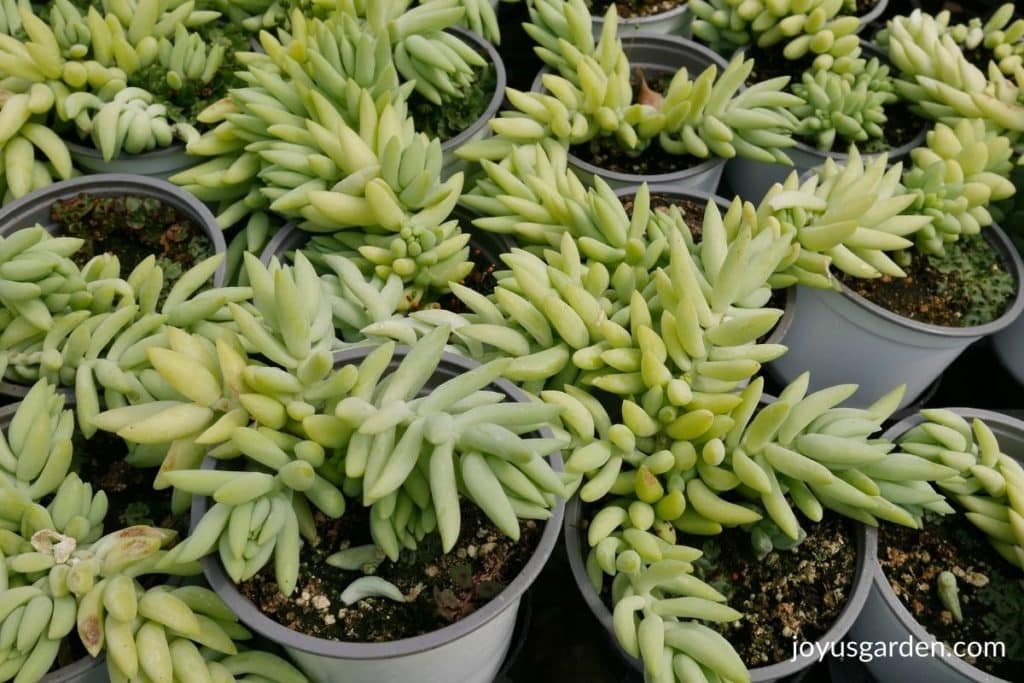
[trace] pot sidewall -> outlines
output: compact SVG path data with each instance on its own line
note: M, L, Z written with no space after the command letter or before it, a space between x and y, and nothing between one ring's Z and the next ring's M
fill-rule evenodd
M872 588L865 608L850 632L850 640L862 642L913 642L915 647L931 648L936 641L912 615L892 589L877 559L871 570L873 575ZM879 683L903 683L909 680L926 680L932 683L1009 683L1003 679L987 674L949 652L949 656L879 657L863 663ZM1019 460L1024 460L1024 422L999 413L971 408L950 408L965 418L977 417L984 420L996 435L1001 445L1013 444L1002 451ZM922 420L921 415L913 415L892 426L882 437L893 441ZM877 544L877 532L872 529L871 534L875 535Z
M1024 314L1006 328L993 336L993 347L1002 364L1016 380L1019 384L1024 385Z
M203 570L209 584L249 628L288 650L306 674L318 683L377 683L381 681L415 680L419 683L448 683L453 680L471 683L489 683L497 673L510 646L522 595L538 577L549 557L561 532L564 502L559 501L553 509L532 556L518 576L496 597L468 617L437 631L413 638L383 643L355 643L325 640L298 633L274 622L243 596L224 571L219 559L213 554L202 559ZM476 362L457 354L445 352L440 368L427 385L432 386L479 366ZM348 349L334 353L335 366L357 362L372 350L373 346ZM507 394L512 402L527 402L527 395L507 380L499 379L490 386ZM194 496L191 521L193 529L207 509L209 498ZM563 469L560 454L551 455L552 466L559 472ZM397 347L392 367L404 356L409 347ZM203 464L204 469L216 468L216 461L208 455ZM550 429L539 430L543 436L552 436Z
M796 300L793 321L782 342L789 347L788 353L770 364L770 370L782 384L788 384L805 371L810 371L812 390L848 382L858 383L860 389L847 403L852 407L864 408L898 384L904 383L908 386L898 409L905 408L916 400L970 344L1007 327L1019 317L1024 307L1024 265L1006 235L994 224L983 232L1007 264L1017 283L1016 294L1005 313L995 321L976 327L956 328L922 324L892 313L854 293L843 284L841 292L798 287L794 295Z
M642 660L630 656L622 650L615 638L612 615L592 586L586 572L582 526L583 505L577 496L567 504L564 525L564 538L573 578L587 605L603 628L603 632L619 656L637 672L643 672ZM849 597L846 604L831 627L817 642L824 646L842 640L862 611L870 591L872 578L871 567L877 564L876 545L877 537L861 524L856 524L857 566ZM818 661L817 655L813 655L750 670L751 683L769 683L798 674Z
M94 658L88 655L76 661L69 665L46 674L38 683L109 683L105 654L101 653L99 657Z
M167 179L179 172L197 164L197 158L188 155L183 143L176 143L168 147L137 154L122 154L109 161L104 160L100 151L90 145L66 141L70 156L76 167L90 174L107 174L112 173L147 176L162 179Z
M688 39L693 35L691 31L693 16L686 2L672 9L647 16L639 17L618 17L618 35L627 36L633 32L645 32L680 36ZM599 39L605 23L603 17L594 15L592 19L592 29L595 40Z
M83 176L59 182L33 192L4 206L0 211L0 236L6 236L20 229L40 224L52 233L58 233L57 226L50 220L50 207L57 200L69 198L81 193L88 193L100 196L134 195L155 198L179 210L197 223L210 242L214 253L226 255L226 244L223 234L209 208L188 192L162 179L137 175L117 174L97 174ZM20 399L28 392L30 386L0 380L0 394ZM226 274L226 257L214 273L213 284L216 288L223 286ZM63 387L65 393L72 393L71 388Z

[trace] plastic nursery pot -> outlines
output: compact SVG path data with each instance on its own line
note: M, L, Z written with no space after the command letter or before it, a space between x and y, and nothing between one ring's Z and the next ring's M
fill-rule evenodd
M859 384L861 389L849 401L850 407L865 407L898 384L905 383L907 387L900 409L909 406L973 342L1007 328L1024 310L1024 295L1021 285L1024 280L1024 264L1006 234L995 224L982 231L1017 281L1016 294L1005 312L996 320L974 327L947 327L921 323L894 313L862 297L840 282L840 292L801 287L796 290L794 319L783 341L790 348L788 353L768 366L783 384L787 384L809 369L812 390L850 381Z
M186 154L184 143L175 143L168 147L137 154L123 153L109 161L105 161L99 150L91 145L69 141L65 141L75 167L91 174L118 173L139 175L165 179L184 169L195 165L197 159Z
M877 0L875 6L869 11L861 15L860 16L860 23L858 31L859 32L863 31L866 27L880 18L885 12L889 4L889 0Z
M692 15L686 2L682 2L674 8L646 16L630 17L618 17L618 34L625 37L636 31L663 34L676 35L689 38L691 34ZM592 28L595 38L599 38L605 23L603 17L595 14L592 18Z
M564 525L565 542L570 565L575 582L589 608L600 623L609 642L622 659L638 672L644 671L641 660L628 655L619 645L614 634L612 613L594 589L587 575L583 523L583 505L577 496L566 505ZM876 552L877 537L861 524L856 524L857 565L847 602L831 627L817 642L822 648L841 640L851 628L864 607L870 591L873 577L872 568L877 565ZM796 676L817 662L817 654L810 654L768 666L749 669L751 683L770 683Z
M659 195L672 200L686 200L696 202L705 206L712 198L724 214L728 210L730 203L727 199L719 195L695 190L680 190L671 186L662 186L650 185L649 189L652 196ZM768 344L780 344L791 324L795 311L795 303L794 290L791 286L781 292L785 298L783 315L763 343ZM616 195L621 198L635 195L640 186L625 186L616 190Z
M1020 384L1024 385L1024 316L1020 316L1014 322L992 337L994 350L1004 366L1016 380Z
M98 657L94 658L88 654L73 662L49 673L40 679L39 683L109 683L105 653L101 653ZM6 429L20 404L15 404L0 406L0 429ZM77 633L73 631L68 637L77 637Z
M224 571L218 558L212 555L202 559L203 570L209 584L251 630L283 647L300 668L316 683L491 683L500 669L513 637L520 602L525 592L539 576L555 545L561 530L565 504L560 500L552 511L552 516L546 523L535 551L518 576L490 602L460 621L428 634L390 642L360 643L321 639L291 630L266 616L240 592ZM454 353L445 353L437 371L428 383L426 391L451 378L478 366L476 362ZM503 378L489 387L502 392L515 402L529 402L528 395ZM361 348L335 352L335 365L357 362L373 349ZM191 513L193 527L207 510L209 498L195 496ZM397 347L392 365L393 369L408 351L408 347ZM557 471L562 469L561 457L554 455L551 462ZM203 468L214 468L217 462L207 456ZM545 427L539 432L546 438L554 435Z
M848 148L848 144L840 139L833 146L833 150L826 152L798 140L795 146L784 150L792 161L793 166L764 162L738 157L728 160L725 169L725 177L733 191L744 199L758 204L774 183L783 183L794 170L802 177L807 171L822 166L829 157L842 166L849 161L849 155L838 150ZM908 161L912 150L925 144L926 136L929 126L923 119L918 119L923 127L911 141L887 151L890 164ZM888 64L888 59L882 51L872 43L862 40L860 44L866 59L876 57ZM861 157L866 162L880 155L863 153ZM888 1L881 0L876 10Z
M223 234L210 210L191 194L164 180L138 175L108 173L84 176L56 183L26 195L0 209L0 237L4 237L20 229L40 224L52 233L57 234L60 227L50 217L51 206L56 201L70 198L82 193L105 197L129 195L154 198L178 210L197 223L210 241L214 253L224 254L227 250ZM5 381L0 378L0 393L16 397L24 396L30 387ZM223 286L227 264L222 263L214 274L213 284L217 287Z
M850 640L865 642L914 642L912 652L917 652L918 642L923 651L931 653L936 640L913 616L892 589L876 557L870 570L873 576L872 586L865 607L850 632ZM949 652L947 656L912 656L876 657L864 664L879 683L903 683L907 681L928 681L932 683L1011 683L977 668ZM966 418L980 418L992 429L999 442L1003 452L1019 461L1024 461L1024 422L996 412L969 408L951 408L954 412ZM884 438L894 441L922 421L921 415L914 415L899 422L886 431ZM877 531L870 528L869 533L877 547Z
M441 174L442 180L446 180L457 173L468 168L467 162L456 157L457 150L469 142L489 137L491 133L488 123L497 113L504 100L507 78L506 68L498 52L492 44L469 30L459 27L453 27L447 30L454 34L483 56L495 69L495 88L487 107L475 122L456 136L444 141L441 146L443 157Z
M502 265L501 254L508 252L515 246L515 242L507 235L485 231L475 227L470 221L478 215L463 207L457 205L452 212L451 217L459 220L461 228L471 235L470 244L472 248L479 249L483 261L498 268ZM280 260L287 254L303 247L314 234L301 230L294 220L282 227L267 244L260 256L261 263L269 265L271 258L276 256Z
M647 73L673 73L685 67L692 76L698 74L714 63L721 71L727 67L727 62L710 49L693 41L678 37L655 33L636 32L623 35L621 40L632 70L638 69ZM600 177L614 188L636 185L646 182L652 185L670 185L676 189L694 190L711 193L716 192L725 164L725 159L710 158L693 167L669 173L642 175L625 173L604 169L588 162L569 152L568 157L570 167L585 185L590 185L595 175ZM545 67L538 73L531 87L532 92L543 92L542 77L551 70Z

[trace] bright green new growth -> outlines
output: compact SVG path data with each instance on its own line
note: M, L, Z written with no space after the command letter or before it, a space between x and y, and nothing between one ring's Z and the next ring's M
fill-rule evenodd
M693 79L684 68L675 74L665 93L658 93L642 84L634 101L629 61L617 32L616 8L610 6L599 42L595 43L590 28L591 16L583 0L564 2L537 0L530 5L531 21L525 28L537 43L536 52L556 73L545 74L543 82L548 94L508 90L509 100L518 111L505 113L490 123L498 138L467 146L460 154L463 158L499 160L507 155L515 144L531 143L553 138L564 144L578 144L599 137L614 136L622 149L640 152L656 140L669 154L730 158L738 155L768 161L789 162L782 150L794 144L790 135L796 122L786 108L794 105L797 98L781 91L788 79L774 79L739 92L754 63L737 58L719 76L715 64Z
M858 67L848 74L840 74L830 70L812 70L804 73L801 82L793 85L792 91L804 101L792 110L800 122L795 133L801 137L813 139L816 146L822 150L832 150L839 138L848 142L864 143L884 138L882 126L887 120L885 106L897 101L888 69L875 58L868 61L858 58Z
M783 45L782 52L787 59L796 60L808 54L816 55L815 66L820 69L829 69L839 59L854 56L859 50L858 37L859 17L845 15L845 0L691 0L690 9L694 15L693 34L721 53L728 54L753 42L762 48Z

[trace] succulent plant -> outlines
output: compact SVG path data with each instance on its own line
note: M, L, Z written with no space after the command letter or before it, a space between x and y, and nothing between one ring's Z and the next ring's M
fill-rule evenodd
M201 571L196 562L167 562L167 547L176 540L176 531L148 526L133 526L102 534L108 503L104 490L95 491L72 471L74 412L64 409L64 397L46 380L38 381L17 407L4 433L0 430L0 477L3 481L0 544L0 590L3 602L0 621L0 680L38 681L52 668L64 641L77 627L78 637L91 657L107 651L107 665L114 680L125 680L142 672L156 680L168 680L178 673L227 665L213 661L239 654L235 642L252 637L237 622L237 617L211 590L197 586L170 587L147 580L148 590L137 581L137 576L159 574L193 576ZM293 667L269 654L248 654L266 662L268 670L288 673L284 679L270 673L271 679L296 682L305 680ZM201 654L197 646L211 648Z
M970 421L950 410L929 409L920 411L923 421L898 438L899 449L903 452L953 469L958 474L938 480L937 485L951 496L965 511L966 518L987 537L997 552L1013 565L1024 569L1024 470L1018 462L1001 451L999 442L992 430L983 420L976 418ZM892 492L911 499L916 491L895 487Z
M1017 137L1024 128L1024 108L1021 104L1020 83L1006 78L995 64L991 64L987 74L967 60L960 47L935 17L916 10L908 17L896 17L887 24L887 28L879 37L879 43L888 53L891 62L902 74L895 84L896 90L905 101L916 103L913 108L923 115L952 126L961 118L983 119L993 130Z
M804 101L792 110L799 121L796 134L802 137L813 139L818 149L831 150L840 139L849 142L863 143L885 137L882 126L887 120L885 106L898 100L888 68L873 57L870 61L857 58L858 67L848 74L840 74L831 70L813 70L804 72L801 82L793 85L791 90Z
M1015 188L1008 178L1013 166L1010 140L987 129L983 121L962 119L953 127L939 123L927 134L927 144L911 152L912 166L904 176L903 183L915 199L910 208L913 212L934 217L932 222L917 234L918 248L927 253L941 254L944 243L957 240L960 235L974 235L994 221L988 208L989 204L1014 196Z
M815 66L820 69L829 69L837 58L855 57L859 50L859 40L856 34L859 27L859 17L844 14L844 0L694 0L691 9L695 16L693 34L725 55L754 41L759 47L771 47L783 44L782 53L788 59L795 60L809 54L816 55Z
M949 11L940 12L936 16L936 20L963 50L987 50L1004 74L1012 76L1021 65L1024 57L1024 21L1014 18L1017 9L1013 3L1006 3L995 10L988 20L983 22L980 17L973 17L966 23L949 25Z
M797 98L781 91L788 78L773 79L738 93L754 63L736 57L719 77L715 64L692 80L684 68L677 73L663 94L643 85L635 102L630 81L630 65L617 32L616 8L610 6L599 41L595 44L590 29L590 14L583 0L564 3L538 0L530 5L532 23L525 28L537 43L536 52L557 73L545 74L543 82L549 94L507 90L508 99L518 111L505 112L490 125L498 137L467 146L459 152L463 158L497 160L506 156L514 144L533 143L552 137L564 144L578 144L598 137L614 136L622 149L639 152L656 140L670 154L729 158L739 155L771 161L789 162L782 150L794 144L790 135L796 122L786 108L795 104Z
M459 280L469 271L468 247L449 248L460 239L456 223L445 222L462 189L461 173L441 183L441 143L415 132L404 101L412 84L400 87L386 37L363 33L354 49L349 34L359 29L351 15L337 13L326 20L295 19L292 24L305 26L304 33L286 37L284 45L268 33L261 34L268 54L252 58L241 77L250 86L232 90L229 98L210 107L200 119L217 127L188 146L190 153L214 157L171 178L206 201L220 201L222 225L264 208L283 216L304 219L300 227L313 233L353 229L361 262L384 277L395 271L413 290L410 300L417 300L427 288L445 289L448 280ZM351 52L351 60L331 63L340 50ZM314 81L331 84L325 89L314 88ZM290 54L302 50L302 61Z

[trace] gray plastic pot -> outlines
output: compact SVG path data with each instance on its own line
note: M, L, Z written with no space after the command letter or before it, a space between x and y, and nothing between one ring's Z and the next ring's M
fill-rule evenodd
M522 571L497 597L467 617L440 630L412 638L382 643L357 643L328 640L305 635L282 626L265 615L240 592L224 571L218 558L210 555L203 559L203 569L209 584L251 630L283 647L302 670L316 683L491 683L499 671L512 640L522 595L538 577L559 538L565 504L559 501L545 525L538 546ZM445 353L438 370L427 386L431 387L478 366L475 362L457 354ZM528 395L504 379L492 383L491 388L503 392L514 402L528 402ZM357 363L371 349L360 348L335 352L335 364ZM206 497L195 496L191 513L193 527L206 511L209 501ZM397 347L393 369L407 352L409 347ZM556 470L562 470L561 458L556 454L551 461ZM216 461L208 456L202 466L208 469L216 466ZM547 438L553 435L546 427L539 432Z
M721 70L727 67L727 62L719 55L703 45L680 37L656 33L636 32L622 36L622 43L632 69L640 69L646 72L675 72L685 67L692 76L702 72L714 63ZM570 152L568 156L570 167L585 185L590 186L595 175L599 176L613 188L640 184L644 182L651 184L670 185L679 190L694 190L711 193L716 191L725 166L725 160L717 158L708 159L693 167L671 173L644 175L622 173L601 168L583 160ZM542 76L550 70L546 67L537 74L530 91L543 92Z
M1020 384L1024 385L1024 314L1011 324L1001 331L993 335L992 339L995 352L1004 366L1016 380Z
M210 210L191 194L164 180L140 175L116 174L99 174L79 177L56 183L31 193L3 207L0 211L0 236L6 236L20 229L40 224L52 233L58 234L58 225L50 219L50 207L55 201L70 198L83 192L99 196L131 195L156 198L180 211L198 224L209 239L215 253L225 253L226 246L223 234ZM24 396L30 387L0 380L0 394L18 397ZM227 264L222 263L214 274L214 286L223 286Z
M877 4L868 12L860 16L860 24L858 32L862 31L870 24L882 16L888 6L890 0L878 0Z
M40 679L39 683L110 683L104 652L99 657L95 658L88 656L82 658L69 665L52 672Z
M75 167L89 174L99 174L112 173L141 175L162 179L166 179L180 171L195 165L200 160L187 154L183 143L175 143L168 147L137 154L123 153L109 161L105 161L99 150L91 145L70 141L65 141Z
M805 371L810 371L811 390L846 382L859 383L860 389L848 402L851 407L865 407L898 384L905 383L907 387L900 409L908 406L973 342L1007 328L1024 310L1024 264L1006 234L994 224L982 232L1003 259L1017 283L1016 296L1001 317L984 325L969 327L947 327L925 324L897 315L857 294L840 282L840 292L801 287L796 290L794 319L782 342L790 348L788 353L770 364L770 369L784 385Z
M649 185L650 193L664 196L674 199L694 201L704 205L710 200L714 200L723 213L729 209L730 201L720 195L694 190L680 190L673 186L665 186ZM792 322L795 312L795 303L794 288L790 287L784 291L785 298L784 313L769 336L762 342L768 344L781 344ZM616 190L616 194L619 198L635 195L640 186L635 185L622 187Z
M842 166L849 162L849 154L837 150L849 148L846 143L838 142L832 151L825 152L797 140L796 146L784 150L793 162L793 166L764 162L738 157L728 160L725 169L725 176L730 188L745 200L758 204L774 184L784 182L789 175L795 171L802 176L808 171L823 165L829 157ZM911 150L924 145L929 125L921 119L922 129L911 141L888 151L889 164L904 162L909 159ZM888 57L872 43L861 39L860 45L868 59L876 57L888 64ZM880 154L862 154L864 161L875 158ZM888 0L882 0L876 8L882 7Z
M586 550L583 540L583 506L578 497L574 497L566 506L564 525L564 537L570 565L575 582L589 608L600 623L611 647L638 673L644 669L641 660L631 656L621 649L615 637L611 612L591 584L586 571ZM871 568L877 565L876 548L877 537L861 524L856 524L857 566L849 598L834 623L818 641L824 647L843 638L861 613L870 592L873 575ZM817 655L812 655L763 667L758 667L750 670L750 683L771 683L799 675L817 662Z
M462 230L471 234L470 246L480 250L483 258L487 263L501 267L500 255L511 250L516 245L510 236L481 230L470 223L477 215L465 208L457 205L452 212L451 217L459 220ZM267 244L260 256L261 263L268 266L271 258L276 256L280 260L288 253L301 248L314 234L301 230L296 222L289 222L278 231Z
M486 109L473 124L454 137L442 142L443 163L441 173L442 180L446 180L457 173L468 168L467 162L456 157L455 154L459 148L472 141L483 139L492 135L488 123L497 113L504 100L507 78L506 68L499 54L492 44L476 34L464 28L452 27L449 31L471 46L494 66L496 76L495 89Z
M869 642L909 642L931 645L937 641L913 616L893 591L876 557L871 568L873 577L872 586L866 605L850 632L850 641ZM927 681L931 683L1011 683L977 668L949 652L946 657L914 656L877 657L864 664L879 683L904 683L908 681ZM1024 461L1024 422L1000 413L970 408L951 408L965 418L981 418L992 430L998 439L1004 453L1020 461ZM899 422L886 431L884 438L894 440L922 421L921 415L914 415ZM877 547L877 531L871 528L869 532Z
M679 5L666 11L646 16L634 17L618 17L618 34L624 37L629 35L633 32L643 32L673 35L689 38L691 34L692 14L688 8L688 4L684 2ZM604 27L604 16L594 15L592 19L592 27L594 38L599 38Z

